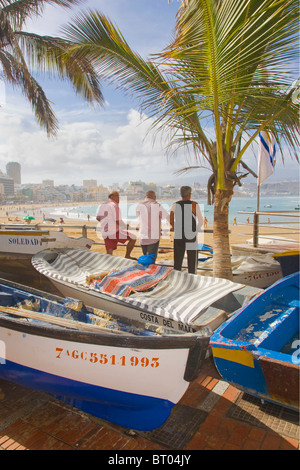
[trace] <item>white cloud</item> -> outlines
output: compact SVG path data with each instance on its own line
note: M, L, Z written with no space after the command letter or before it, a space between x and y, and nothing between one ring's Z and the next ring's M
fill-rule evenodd
M66 83L43 80L41 83L54 108L59 120L60 127L57 139L47 139L45 131L41 130L35 120L31 109L19 92L12 92L0 86L0 126L0 168L3 172L8 161L20 161L22 168L22 181L28 183L39 183L44 179L52 178L56 184L81 184L83 179L93 178L104 184L139 179L146 181L163 182L175 179L174 172L187 164L181 152L176 159L172 159L168 162L159 137L153 146L153 132L148 133L149 121L141 122L139 113L133 107L133 103L128 100L124 100L121 94L105 88L104 96L107 101L105 109L92 109L76 96ZM102 12L118 25L130 45L143 56L160 51L169 40L175 21L175 14L179 5L177 1L169 4L166 0L88 0L78 8L70 10L54 7L47 7L42 18L27 23L28 30L43 34L58 34L60 27L64 24L80 10L91 8ZM274 178L288 177L288 169L291 168L291 176L298 174L299 168L287 158L286 171L275 171ZM199 171L187 172L187 178L193 181L201 180L206 181L208 172ZM255 170L255 163L251 152L248 164ZM183 176L177 178L178 184L183 183Z
M150 122L146 120L134 109L130 110L125 121L121 115L118 126L114 121L105 118L109 111L91 115L79 112L78 119L74 109L69 116L65 115L57 137L48 139L45 133L35 122L30 107L18 107L13 104L7 104L5 108L0 111L0 125L2 136L0 147L0 167L4 172L6 163L11 160L20 162L22 169L22 182L27 183L39 183L44 179L53 178L56 184L81 184L83 179L96 178L100 184L109 184L114 181L124 182L129 180L140 179L147 181L165 181L172 177L174 166L169 164L159 143L152 145L153 136L148 133Z

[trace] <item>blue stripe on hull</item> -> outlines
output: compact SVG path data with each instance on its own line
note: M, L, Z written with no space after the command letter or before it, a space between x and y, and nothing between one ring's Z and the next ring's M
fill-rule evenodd
M4 364L0 364L0 377L7 380L28 388L45 392L66 403L85 412L118 425L138 430L147 431L152 430L162 425L168 418L174 404L167 400L129 393L83 383L43 372L8 361Z

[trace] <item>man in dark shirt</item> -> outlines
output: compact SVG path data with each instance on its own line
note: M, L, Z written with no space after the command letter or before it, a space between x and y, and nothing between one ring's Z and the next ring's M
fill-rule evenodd
M181 186L180 191L182 199L173 204L170 214L171 231L174 231L174 269L181 271L185 251L187 251L188 271L189 273L196 274L198 261L198 247L197 232L200 231L203 222L203 218L199 206L196 201L191 201L191 188L188 186Z

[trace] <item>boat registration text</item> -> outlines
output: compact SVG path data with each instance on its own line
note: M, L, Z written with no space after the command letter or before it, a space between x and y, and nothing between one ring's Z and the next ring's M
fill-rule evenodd
M58 347L56 349L56 359L68 358L78 360L88 361L93 364L97 364L115 366L120 366L127 367L125 366L136 367L144 367L142 368L150 367L155 368L159 367L159 358L155 357L149 358L145 357L139 358L135 356L128 355L104 354L75 350L71 350Z

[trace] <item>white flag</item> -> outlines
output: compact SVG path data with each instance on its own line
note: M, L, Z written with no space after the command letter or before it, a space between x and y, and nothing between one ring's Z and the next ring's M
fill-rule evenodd
M262 184L264 180L273 174L276 161L276 147L274 135L263 130L259 135L260 139L259 150L258 173L258 185Z

